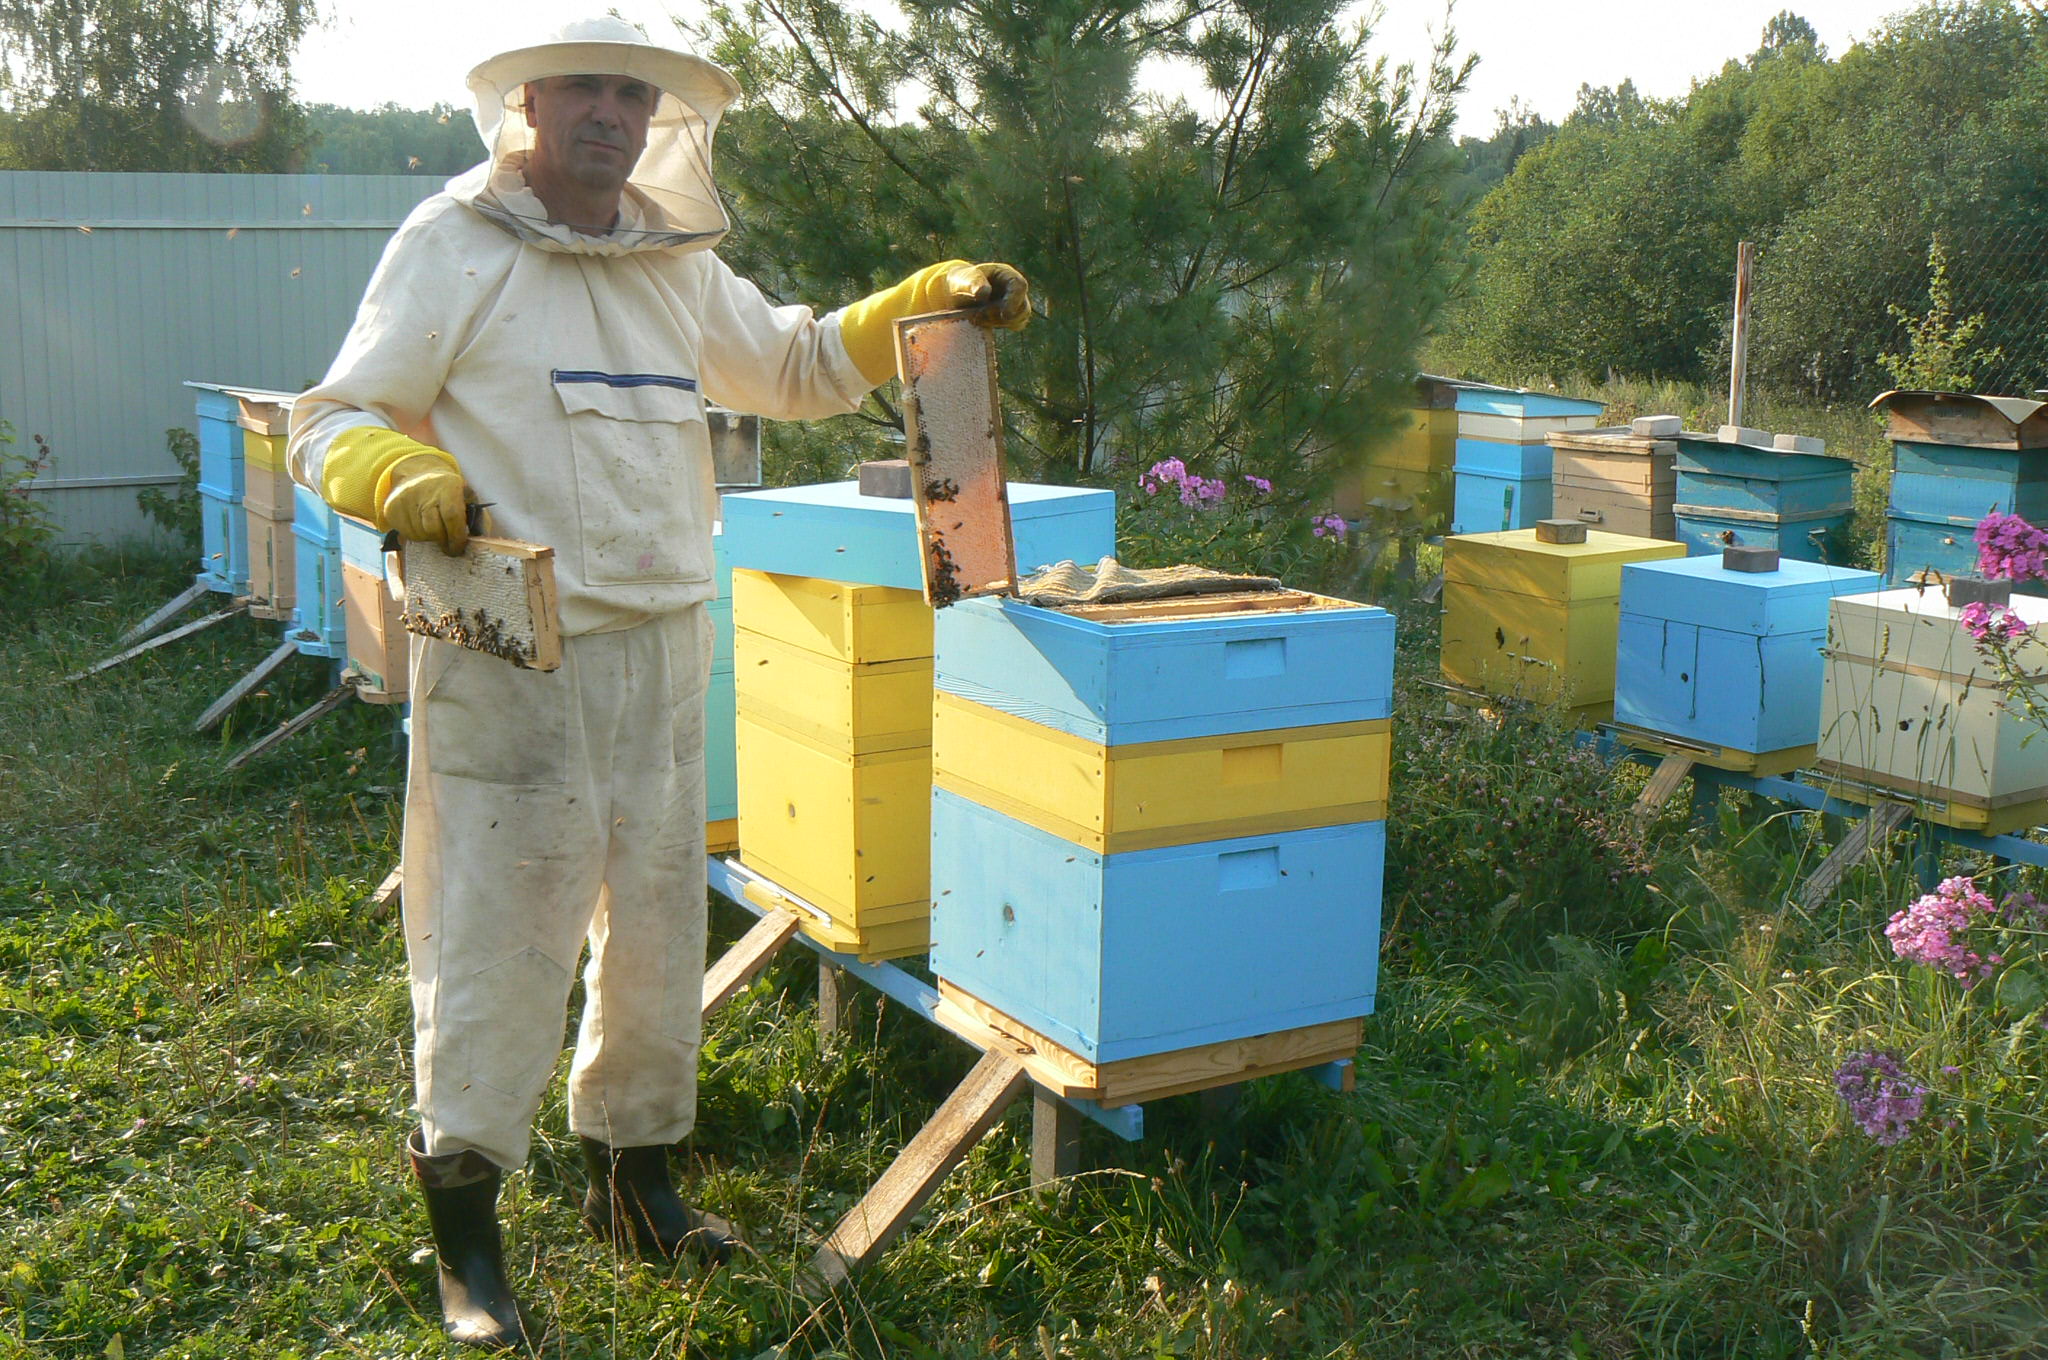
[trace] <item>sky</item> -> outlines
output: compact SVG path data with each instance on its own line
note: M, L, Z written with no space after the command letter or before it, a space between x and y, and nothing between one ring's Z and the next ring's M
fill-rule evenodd
M1484 137L1495 128L1496 113L1516 97L1553 122L1570 112L1580 84L1615 85L1628 77L1648 96L1682 96L1692 82L1753 51L1768 19L1788 6L1812 23L1831 54L1839 54L1907 5L1900 0L1512 0L1459 0L1451 18L1462 50L1481 58L1459 110L1459 133ZM695 0L602 0L585 9L555 0L493 0L489 24L479 24L476 0L332 0L331 21L303 44L294 68L299 96L305 101L368 108L387 102L420 109L437 102L467 105L464 77L469 67L499 49L520 44L562 16L614 7L658 40L674 32L671 16L694 14ZM1374 50L1395 59L1423 63L1444 20L1443 0L1387 0ZM1154 75L1170 85L1170 72Z

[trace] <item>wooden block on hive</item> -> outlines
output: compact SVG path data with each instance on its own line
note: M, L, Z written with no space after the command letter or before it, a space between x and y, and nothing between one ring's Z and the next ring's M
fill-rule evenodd
M902 379L907 442L924 565L924 594L933 607L942 607L968 595L993 591L1014 593L1017 564L1008 497L993 334L966 311L951 311L901 319L896 324L897 360Z
M409 542L403 545L404 625L408 631L495 656L519 667L551 672L561 665L561 640L552 548L514 540L473 536L464 554L449 557L437 544Z

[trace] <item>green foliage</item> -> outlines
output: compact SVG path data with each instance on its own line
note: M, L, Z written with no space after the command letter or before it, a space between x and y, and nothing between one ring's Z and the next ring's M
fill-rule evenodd
M1336 0L1212 6L1127 0L1067 0L1045 7L971 2L911 6L909 30L897 34L827 0L755 0L713 7L704 43L751 94L722 131L721 174L741 225L724 249L737 268L783 295L829 305L946 256L1007 259L1026 272L1042 311L1024 332L1004 338L1000 355L1012 465L1027 478L1117 483L1127 490L1153 462L1176 456L1205 477L1265 476L1297 519L1323 507L1338 453L1398 423L1418 348L1455 279L1456 157L1446 134L1465 71L1446 38L1427 71L1389 70L1371 60L1366 30L1338 24ZM817 432L835 447L823 456L785 448L777 456L810 466L892 454L900 423L886 393L870 404L857 450L842 429ZM1222 104L1219 114L1139 98L1136 72L1155 57L1190 61ZM914 123L893 116L899 90L925 92Z
M1781 13L1747 62L1733 62L1670 105L1640 100L1628 89L1582 92L1580 108L1478 208L1475 224L1476 276L1472 295L1447 325L1459 367L1476 372L1526 371L1593 377L1612 371L1701 380L1725 373L1735 244L1746 239L1760 245L1748 352L1752 386L1825 397L1866 395L1883 382L1882 354L1897 342L1889 307L1923 292L1929 241L1943 240L1956 315L1984 317L1977 344L2006 361L1977 379L2024 391L2048 375L2048 351L2036 323L2048 301L2048 182L2029 150L2048 139L2048 92L2035 76L2048 59L2048 17L2004 0L1927 4L1889 20L1873 37L1831 60L1802 20Z
M1930 391L1973 392L1974 374L1981 366L1997 364L2004 356L1999 348L1978 349L1974 341L1985 325L1982 313L1965 318L1956 317L1946 252L1939 235L1929 244L1927 310L1918 316L1897 305L1887 308L1892 318L1906 329L1908 348L1903 354L1883 353L1878 361L1896 388Z
M34 494L33 483L53 464L53 454L43 436L33 435L33 454L13 451L14 431L6 422L0 420L0 580L19 583L41 576L50 565L57 529L48 505Z
M447 178L463 172L483 159L485 154L469 111L441 103L425 110L410 110L388 103L368 112L319 103L305 107L308 138L306 170L334 174L413 174Z
M137 492L138 505L148 519L190 553L202 546L201 502L198 491L199 453L197 437L187 427L166 428L166 445L180 472L180 479L169 491L157 486L144 487Z
M1525 154L1555 134L1558 128L1517 99L1498 112L1495 132L1488 138L1460 137L1457 144L1465 159L1465 166L1458 185L1458 193L1475 202L1503 181Z
M257 0L224 8L207 0L0 0L0 90L15 115L0 125L0 166L9 169L191 172L278 171L297 168L304 139L303 118L290 96L289 62L316 15L313 0Z

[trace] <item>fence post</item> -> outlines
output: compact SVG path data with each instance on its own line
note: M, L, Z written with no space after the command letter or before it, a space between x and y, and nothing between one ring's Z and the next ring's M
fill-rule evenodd
M1745 394L1747 339L1755 247L1752 242L1743 241L1738 247L1733 323L1731 368L1728 423L1737 426L1743 425Z

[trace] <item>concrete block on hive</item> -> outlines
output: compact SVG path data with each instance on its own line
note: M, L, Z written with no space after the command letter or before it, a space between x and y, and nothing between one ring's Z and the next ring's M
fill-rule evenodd
M1751 573L1769 573L1779 570L1781 553L1774 548L1738 545L1731 545L1724 548L1721 555L1724 570Z
M1775 435L1772 446L1778 450L1817 455L1825 452L1825 442L1822 438L1785 433Z
M857 478L860 494L864 496L895 499L914 499L909 461L902 459L887 460L871 460L860 464L857 469Z
M1587 526L1576 519L1561 519L1553 518L1539 521L1535 526L1535 535L1538 542L1550 544L1581 544L1587 541Z
M2013 582L2006 580L1992 580L1971 576L1960 576L1949 579L1946 585L1946 599L1951 606L1960 609L1972 604L2008 606L2012 595Z
M1768 448L1774 447L1774 436L1769 432L1754 428L1722 423L1718 428L1715 438L1719 443Z
M1630 430L1636 437L1667 439L1680 433L1684 427L1681 417L1666 414L1638 417L1631 421Z

